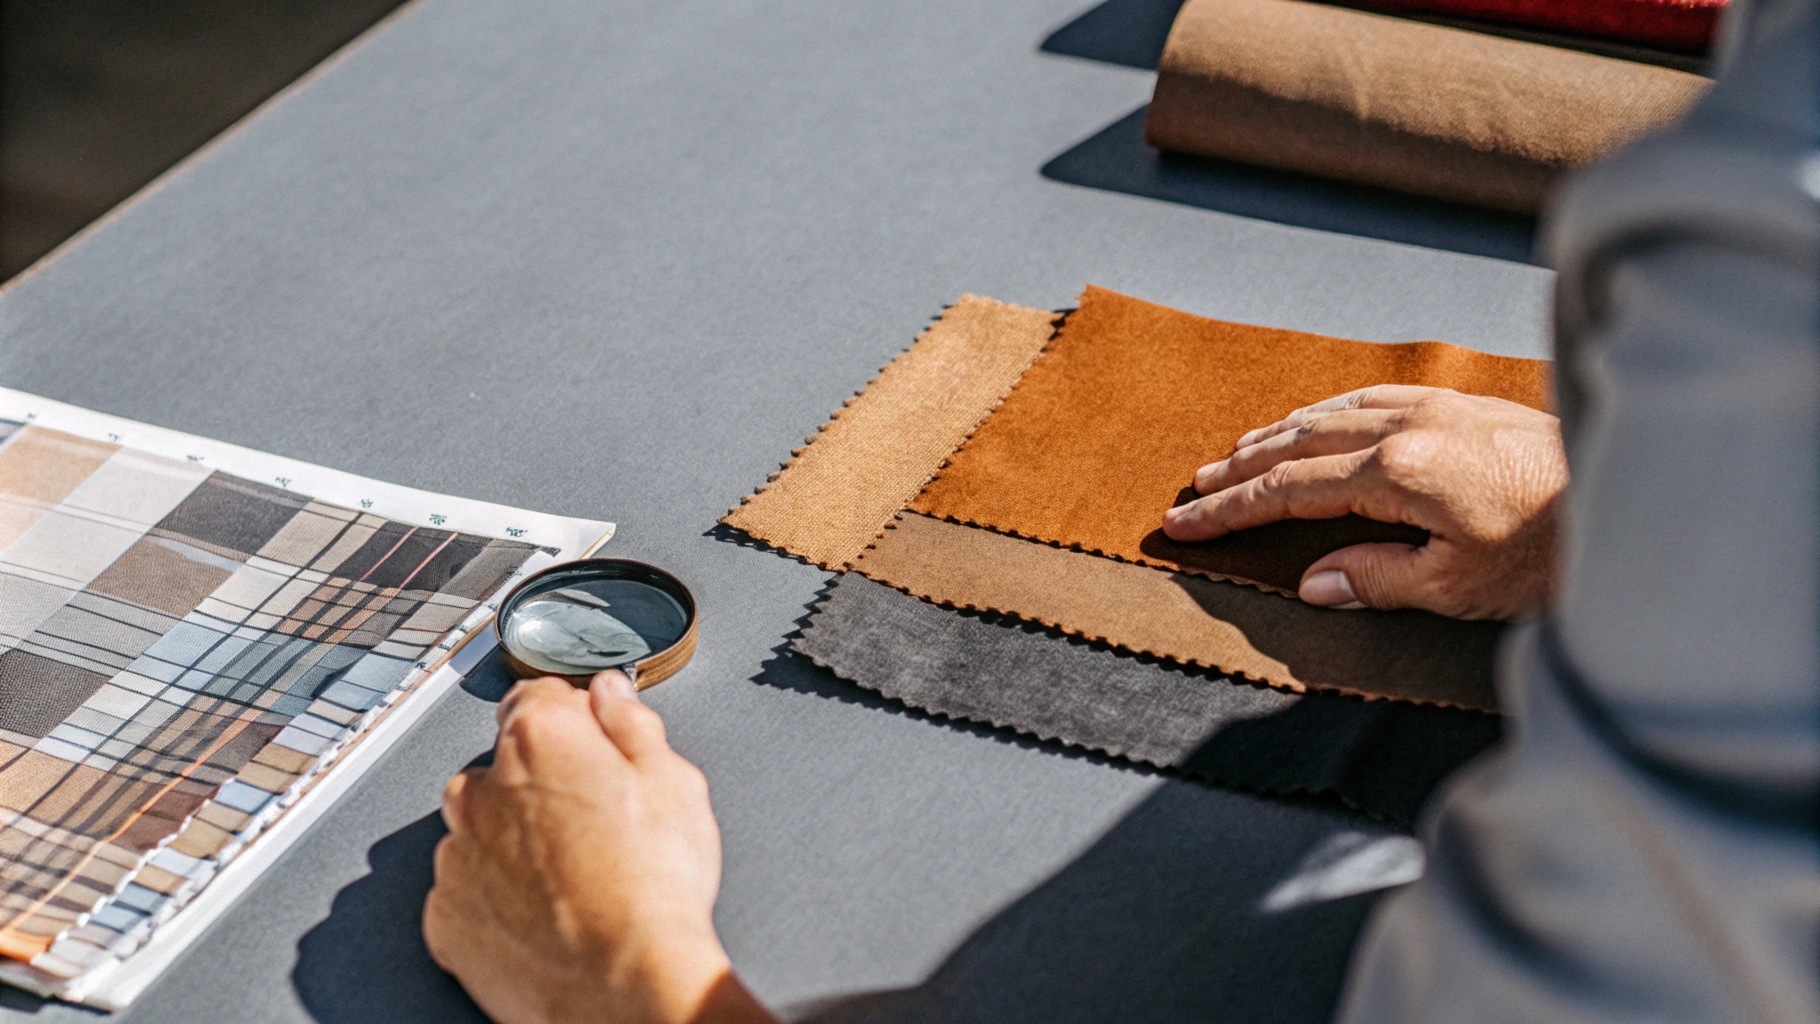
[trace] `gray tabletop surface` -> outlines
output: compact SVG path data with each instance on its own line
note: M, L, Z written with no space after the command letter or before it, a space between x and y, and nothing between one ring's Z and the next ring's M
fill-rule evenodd
M1266 911L1259 900L1314 853L1382 830L1332 807L1205 788L1066 750L926 718L865 696L781 649L828 574L713 532L713 524L949 302L967 292L1048 308L1066 308L1088 281L1207 315L1375 340L1445 339L1504 354L1545 355L1550 274L1525 262L1525 224L1226 166L1156 160L1137 130L1153 77L1139 67L1171 5L1147 0L931 0L893 4L824 0L419 0L0 295L0 385L406 485L619 523L610 552L670 566L694 586L704 611L701 651L686 672L649 693L678 747L707 771L725 836L727 872L717 919L738 969L772 1005L874 1019L1319 1021L1329 1012L1369 896ZM488 664L440 705L122 1018L139 1022L476 1020L459 989L430 965L416 933L443 779L489 747L499 670ZM91 1014L6 993L4 1014L60 1022Z

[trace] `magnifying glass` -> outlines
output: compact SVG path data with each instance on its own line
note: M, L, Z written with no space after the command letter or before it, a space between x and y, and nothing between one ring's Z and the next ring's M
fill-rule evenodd
M581 687L602 670L616 668L626 672L641 690L673 675L689 662L697 645L697 608L690 590L673 575L648 564L627 559L593 558L555 565L527 577L504 598L494 624L507 670L516 679L556 674Z

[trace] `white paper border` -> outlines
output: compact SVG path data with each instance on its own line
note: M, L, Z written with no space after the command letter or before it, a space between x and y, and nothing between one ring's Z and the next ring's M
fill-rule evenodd
M559 516L414 489L100 413L10 389L0 388L0 418L50 428L91 440L120 445L209 468L352 509L428 528L446 529L556 548L571 559L612 537L614 524Z

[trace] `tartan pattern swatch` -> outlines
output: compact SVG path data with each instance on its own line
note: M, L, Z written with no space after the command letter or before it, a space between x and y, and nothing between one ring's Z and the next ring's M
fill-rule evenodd
M400 695L437 645L537 551L531 544L417 527L181 462L40 427L0 421L0 953L54 980L73 978L136 947L277 812L350 738Z

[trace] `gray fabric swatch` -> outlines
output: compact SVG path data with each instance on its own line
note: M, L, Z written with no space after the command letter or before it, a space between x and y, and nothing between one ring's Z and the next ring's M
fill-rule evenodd
M838 578L791 646L838 676L910 706L950 717L986 723L1167 768L1220 784L1274 793L1332 794L1367 814L1409 823L1434 784L1499 737L1498 717L1477 712L1319 693L1295 694L1178 666L1073 638L1023 620L946 609L852 573Z

